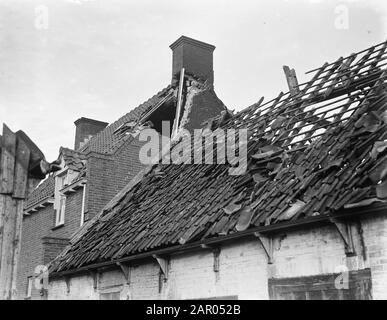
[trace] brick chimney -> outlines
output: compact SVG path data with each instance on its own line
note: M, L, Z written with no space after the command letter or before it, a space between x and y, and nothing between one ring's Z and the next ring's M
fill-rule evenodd
M82 117L77 120L74 123L76 127L74 150L78 149L93 136L95 135L104 129L108 124L108 123L96 120L83 117Z
M191 38L184 36L182 36L169 46L173 52L172 75L172 82L175 80L183 67L185 68L185 73L192 74L205 80L212 86L214 81L213 62L213 51L215 50L215 46Z

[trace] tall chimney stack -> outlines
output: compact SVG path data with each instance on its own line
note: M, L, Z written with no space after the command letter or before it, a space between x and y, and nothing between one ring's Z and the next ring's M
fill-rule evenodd
M104 129L108 124L108 123L96 120L83 117L82 117L77 120L74 123L76 127L74 150L78 149L92 137Z
M172 82L176 79L182 68L185 68L185 73L192 74L207 81L212 88L214 82L213 59L213 51L215 50L215 46L191 38L184 36L182 36L169 46L173 52L172 75Z

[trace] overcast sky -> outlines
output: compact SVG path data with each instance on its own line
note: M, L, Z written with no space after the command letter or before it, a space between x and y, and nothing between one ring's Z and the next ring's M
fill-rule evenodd
M215 87L218 97L231 109L239 110L259 100L262 95L268 100L287 88L282 66L286 64L295 69L300 82L308 79L305 72L324 63L381 42L387 39L387 0L332 1L302 0L233 1L221 0L143 0L139 1L85 0L42 0L36 1L0 0L0 125L3 121L14 131L22 129L37 143L49 161L56 160L60 146L73 147L75 128L73 122L81 116L112 122L156 93L170 83L171 73L171 52L169 45L182 35L188 36L215 45L214 60Z

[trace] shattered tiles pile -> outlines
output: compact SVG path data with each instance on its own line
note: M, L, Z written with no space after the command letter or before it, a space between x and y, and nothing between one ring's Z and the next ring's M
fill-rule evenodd
M137 183L125 189L93 220L82 229L80 233L50 267L52 272L74 269L94 263L114 260L142 252L241 232L258 226L262 227L289 221L297 222L309 217L337 213L340 209L354 207L366 207L372 203L387 201L387 102L386 71L385 66L387 41L361 52L338 60L314 70L311 81L299 85L298 90L280 95L267 103L260 102L229 118L221 117L210 122L209 128L248 128L249 134L247 171L244 175L232 176L227 173L231 164L197 165L156 165Z

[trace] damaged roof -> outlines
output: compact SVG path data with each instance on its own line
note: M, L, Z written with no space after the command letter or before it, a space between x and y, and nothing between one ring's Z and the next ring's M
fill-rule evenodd
M311 80L298 86L297 92L281 94L276 98L263 104L262 100L231 117L220 117L209 123L209 128L248 128L249 136L247 173L237 176L229 175L228 170L233 163L207 165L161 164L148 169L141 179L134 180L112 200L99 215L85 225L51 266L51 272L71 270L100 262L113 261L135 254L236 233L256 227L273 225L286 221L301 221L312 216L330 215L342 208L368 205L373 202L387 201L387 96L385 64L387 41L370 48L315 69Z
M34 206L46 199L54 196L55 183L55 179L53 175L51 174L35 188L28 197L28 198L25 204L25 208L29 208Z

